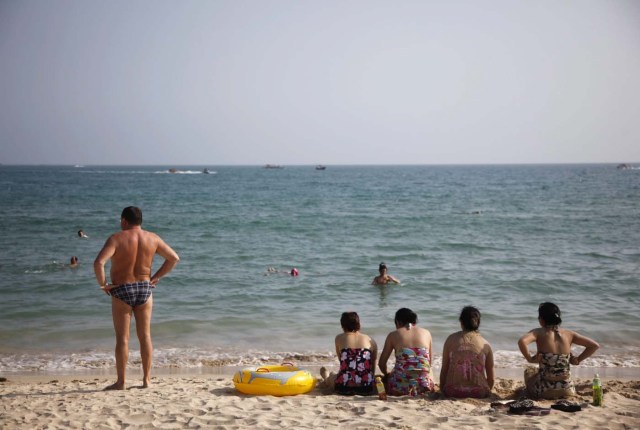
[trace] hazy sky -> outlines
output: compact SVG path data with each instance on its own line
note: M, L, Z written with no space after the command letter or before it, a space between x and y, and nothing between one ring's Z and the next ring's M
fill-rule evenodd
M455 1L262 0L248 1L122 1L0 0L0 163L93 164L375 164L640 162L640 1L607 0Z

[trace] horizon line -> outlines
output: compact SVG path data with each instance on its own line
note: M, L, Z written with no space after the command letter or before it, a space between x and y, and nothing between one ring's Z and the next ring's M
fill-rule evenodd
M138 166L155 167L153 166L166 167L177 166L182 167L187 166L191 167L196 166L242 167L264 167L268 166L289 167L310 167L321 166L352 167L367 167L420 166L509 166L526 165L530 166L537 165L627 165L640 164L640 162L632 162L600 161L598 162L516 162L494 163L404 163L370 164L334 163L327 164L321 163L288 164L276 163L248 164L233 163L225 164L190 163L180 164L163 164L147 163L143 164L133 163L107 164L79 163L0 163L0 166L35 166L64 167L74 167L78 168L87 167L101 167L110 166L133 167Z

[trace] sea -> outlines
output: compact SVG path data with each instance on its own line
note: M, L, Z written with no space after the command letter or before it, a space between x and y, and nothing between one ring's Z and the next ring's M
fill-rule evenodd
M314 364L336 363L334 337L341 332L340 313L354 310L361 316L362 332L371 336L382 349L386 335L394 329L394 313L404 306L418 313L418 325L432 331L436 367L447 335L460 329L458 318L462 306L475 305L482 312L481 332L494 348L497 368L521 368L527 364L517 349L518 338L538 325L537 304L551 300L562 309L563 326L595 339L602 346L582 367L640 368L640 168L617 169L612 164L580 165L495 165L331 166L319 171L313 166L44 166L0 166L0 375L114 371L114 334L111 316L111 298L99 290L92 263L109 235L119 230L121 209L132 204L143 209L143 228L157 233L180 255L181 262L155 287L153 317L154 369L195 370L287 362ZM400 285L372 286L380 262L386 262L390 274L402 280ZM140 368L139 347L132 324L130 369ZM78 268L68 267L71 256L79 257ZM297 278L287 273L297 267ZM156 257L154 269L163 261ZM88 237L78 237L81 228Z

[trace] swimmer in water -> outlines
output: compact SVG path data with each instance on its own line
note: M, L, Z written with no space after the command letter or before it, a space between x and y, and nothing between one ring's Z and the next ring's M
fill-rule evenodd
M79 261L77 256L72 256L70 260L70 262L69 267L74 268L78 266Z
M84 232L82 229L77 232L78 236L78 237L83 238L89 238Z
M265 276L273 274L286 274L292 276L292 277L299 276L299 272L297 268L292 268L291 270L287 271L281 271L274 267L268 267L266 273L264 274Z
M396 284L400 284L400 281L396 278L392 276L387 273L387 267L385 263L381 262L379 266L379 275L374 278L371 285L385 285L391 282Z

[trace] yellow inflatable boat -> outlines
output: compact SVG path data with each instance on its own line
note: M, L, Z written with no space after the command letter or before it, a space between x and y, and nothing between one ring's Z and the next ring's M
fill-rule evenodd
M235 373L233 380L236 389L244 394L261 395L286 396L302 394L310 392L316 386L316 380L308 371L299 369L292 365L283 365L277 366L263 366L255 368L244 369Z

